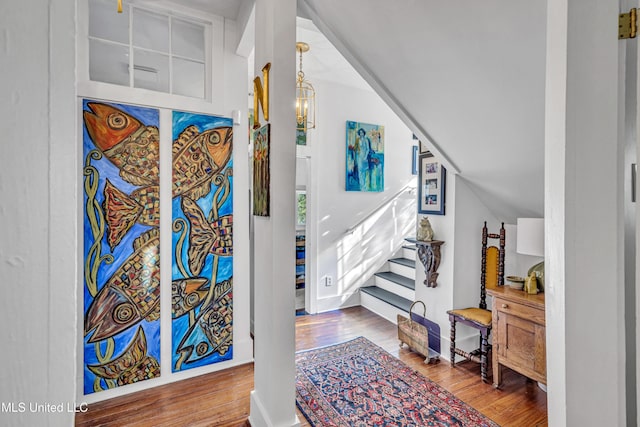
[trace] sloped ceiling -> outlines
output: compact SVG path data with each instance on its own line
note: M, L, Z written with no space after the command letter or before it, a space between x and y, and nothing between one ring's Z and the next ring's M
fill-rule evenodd
M238 18L238 14L242 6L242 3L248 2L253 4L253 0L137 0L137 3L146 4L153 6L163 6L172 9L180 10L185 8L197 11L220 16L234 20Z
M499 220L514 223L517 217L543 217L544 119L546 2L526 0L395 0L298 0L299 8L327 37L363 77L392 107L414 132L448 163L486 204Z
M306 25L299 18L298 33L312 45L312 50L303 58L305 72L310 79L342 79L346 83L359 80L344 74L344 64L337 60L333 47L321 40L313 39L316 26L346 60L428 146L448 164L450 173L457 173L485 203L498 219L513 224L517 217L543 217L544 121L546 2L539 0L298 0L298 15L312 20L315 27ZM254 0L147 0L158 4L166 2L236 19L242 10L251 8ZM338 69L326 70L328 64L335 64Z

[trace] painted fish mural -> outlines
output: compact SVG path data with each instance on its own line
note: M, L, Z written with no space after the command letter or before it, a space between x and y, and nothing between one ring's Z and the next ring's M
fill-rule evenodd
M209 223L205 217L203 212L195 202L187 197L182 197L182 209L190 224L188 257L189 267L193 274L200 274L204 265L205 258L208 254L212 254L222 256L229 256L233 255L232 237L233 215L226 215L215 220Z
M146 339L143 328L139 327L133 340L121 355L104 364L96 365L88 365L87 368L97 376L104 379L115 380L118 386L135 383L142 380L159 376L160 370L159 364L155 358L148 356Z
M173 111L173 158L172 215L173 219L172 312L172 368L174 372L207 365L232 358L233 339L232 320L233 228L233 197L232 120L227 118Z
M107 221L109 246L115 247L135 222L158 227L159 219L158 192L159 172L157 164L158 154L158 128L153 126L145 126L135 118L109 105L100 103L88 103L89 111L84 111L84 118L88 132L96 145L114 165L119 168L121 178L134 185L152 185L138 190L129 195L118 191L113 185L105 188L105 209ZM192 125L187 127L173 143L173 198L184 194L193 199L199 199L210 191L211 181L217 172L223 169L231 157L233 127L222 127L200 132L197 127Z
M83 144L84 236L84 393L88 394L160 376L160 293L159 222L159 110L131 105L100 102L84 99L82 103Z
M232 326L232 279L216 284L216 297L211 303L202 308L196 321L187 332L178 346L177 351L185 354L184 363L190 363L204 358L216 352L225 355L231 345L232 333L231 324Z
M159 132L157 126L146 126L131 115L120 109L105 103L90 102L85 105L90 109L83 112L84 121L88 134L95 145L120 171L120 176L126 181L137 186L159 184Z
M208 279L199 277L192 277L192 278L176 280L172 282L172 318L178 318L190 312L200 305L205 299L209 292L209 289L204 287L208 283Z
M119 268L102 288L91 304L85 315L84 335L92 334L87 341L93 343L115 335L145 319L151 322L160 318L160 296L159 241L159 233L157 229L152 229L135 240L132 254Z
M118 245L124 236L135 223L155 227L159 227L159 186L154 186L144 187L133 191L130 195L127 195L116 187L107 179L105 183L103 209L106 215L107 229L107 240L112 250Z
M211 182L216 174L222 170L230 159L232 151L232 137L233 133L231 127L221 127L199 132L198 127L190 124L173 143L173 197L184 196L196 200L209 193Z

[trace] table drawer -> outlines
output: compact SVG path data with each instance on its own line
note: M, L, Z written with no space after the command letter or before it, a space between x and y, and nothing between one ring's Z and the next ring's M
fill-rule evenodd
M502 298L494 297L494 306L497 311L524 318L538 324L545 325L545 315L544 310L513 302Z

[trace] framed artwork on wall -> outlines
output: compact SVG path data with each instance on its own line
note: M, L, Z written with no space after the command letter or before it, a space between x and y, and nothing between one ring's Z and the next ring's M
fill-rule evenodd
M84 325L83 338L83 390L86 395L158 377L161 373L160 310L160 203L159 180L160 154L159 109L82 99L82 105L83 189L83 257L84 261L83 312Z
M419 164L418 203L418 213L424 214L441 215L445 215L446 174L446 168L429 152L420 156Z
M419 153L421 154L425 154L432 155L429 150L426 144L420 140L419 141Z
M233 318L227 314L233 313L233 120L229 118L173 110L172 114L173 164L172 206L171 299L171 356L172 372L179 372L233 359ZM214 323L207 320L212 318L219 319Z
M346 126L346 191L376 192L380 192L384 191L384 126L351 121L347 121Z
M418 163L418 147L419 146L415 145L412 148L412 175L417 175L419 166Z
M253 214L257 216L269 217L270 213L270 124L267 124L258 129L254 130L254 147L253 160L254 164L253 177Z

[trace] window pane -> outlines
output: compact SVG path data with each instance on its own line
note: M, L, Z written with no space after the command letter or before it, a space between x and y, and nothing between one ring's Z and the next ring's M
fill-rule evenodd
M129 57L129 47L105 42L97 40L90 40L90 62L89 66L90 80L129 86L129 73L128 69Z
M205 68L204 64L186 60L175 58L173 60L173 93L175 94L200 98L204 98L205 74Z
M166 55L134 49L134 87L147 89L164 92L169 92L169 57Z
M177 19L172 19L172 54L204 62L205 58L204 37L204 26L184 21Z
M168 17L157 14L144 11L138 9L134 9L133 14L133 46L169 53L169 32Z
M89 0L89 35L95 37L127 44L129 43L129 8L123 6L123 13L117 13L117 2L109 0Z

